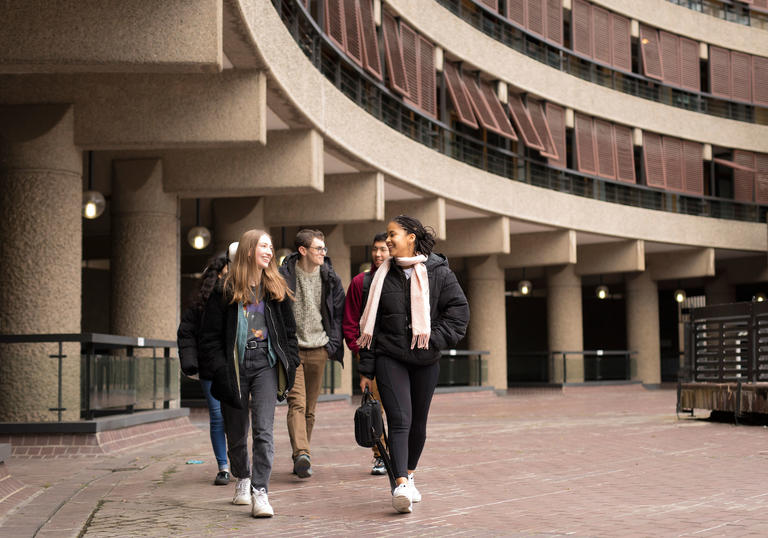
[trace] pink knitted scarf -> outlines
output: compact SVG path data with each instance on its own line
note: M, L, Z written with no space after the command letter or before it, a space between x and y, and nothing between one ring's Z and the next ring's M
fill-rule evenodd
M428 349L431 328L428 273L425 264L427 257L423 255L419 255L412 257L394 259L400 267L414 267L410 278L412 339L411 348ZM371 344L384 280L389 270L392 258L387 258L376 271L373 278L364 310L360 322L360 328L361 334L357 341L358 345L362 348L370 348Z

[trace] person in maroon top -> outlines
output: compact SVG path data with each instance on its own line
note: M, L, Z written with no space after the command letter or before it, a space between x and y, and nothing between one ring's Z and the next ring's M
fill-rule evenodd
M356 359L359 359L359 348L357 341L360 335L360 329L359 324L363 309L365 305L363 295L364 283L367 279L369 289L373 274L389 255L389 251L386 242L386 233L380 233L374 237L371 247L371 270L360 273L352 279L346 294L342 327L345 340L349 348L353 353ZM386 469L377 447L373 446L373 464L370 474L377 475L386 475ZM372 393L375 399L381 401L375 381L372 386Z

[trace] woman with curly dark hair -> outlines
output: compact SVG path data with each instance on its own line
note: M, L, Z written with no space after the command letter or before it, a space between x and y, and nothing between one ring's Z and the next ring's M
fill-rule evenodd
M277 268L271 237L264 230L248 230L242 236L223 284L214 288L206 307L200 346L202 351L200 367L201 377L212 380L212 394L221 401L232 471L237 480L233 504L250 504L252 517L273 517L274 511L268 500L268 487L274 456L273 428L276 400L285 398L293 383L299 361L295 322L292 305L293 295ZM252 458L248 452L248 435L250 427L252 442Z
M415 486L414 474L426 440L426 425L431 400L438 380L440 351L454 347L464 336L469 319L469 307L463 292L445 257L432 252L435 241L434 235L413 217L399 215L387 225L387 244L390 256L377 270L373 279L360 323L360 359L358 368L361 375L360 387L364 391L370 388L375 377L386 414L389 432L389 445L397 484L392 493L392 505L399 513L410 513L414 502L420 502L422 497Z
M226 255L222 254L211 258L203 272L200 287L194 296L192 304L182 313L181 320L177 333L177 343L181 369L184 374L195 379L199 371L198 358L198 348L202 316L208 299L222 274L226 274L228 261ZM226 439L220 402L211 395L211 380L199 379L207 402L209 411L210 435L213 450L218 466L218 472L214 480L214 485L227 485L230 480L229 466L226 451Z

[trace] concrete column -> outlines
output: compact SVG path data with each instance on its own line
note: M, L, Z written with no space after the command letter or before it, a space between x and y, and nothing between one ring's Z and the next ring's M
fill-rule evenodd
M658 385L661 381L658 287L648 272L642 272L632 276L628 276L626 283L626 309L628 344L630 350L638 351L634 361L637 371L632 373L632 379L639 379L644 385Z
M113 161L112 208L112 242L113 248L111 262L112 291L111 308L111 330L113 334L170 340L175 340L179 316L180 256L178 199L176 195L164 193L162 186L162 163L157 158ZM153 371L151 361L139 359L138 374L139 408L152 407ZM178 375L172 375L176 388L172 387L172 399L178 400ZM178 361L171 361L172 371L176 371Z
M504 270L499 267L497 254L483 257L467 258L468 278L468 300L470 304L469 348L475 350L490 350L490 355L484 356L487 362L487 384L498 390L505 390L507 386L507 348Z
M550 351L583 351L582 298L581 279L576 273L576 269L574 263L569 265L552 267L547 269L547 287L548 344ZM563 358L556 356L550 372L550 381L583 382L584 378L583 356L573 355L568 358L565 366L567 379L563 380Z
M326 246L328 249L328 255L331 259L335 271L341 280L345 293L350 283L352 277L351 270L351 254L350 247L344 242L344 228L341 224L331 228L324 228ZM340 370L338 366L334 365L336 393L352 395L353 383L357 383L357 380L353 380L352 373L352 362L354 358L344 343L345 350L344 363L344 368Z
M248 197L246 198L223 198L213 200L213 219L214 225L213 234L214 252L223 252L231 242L238 241L243 232L252 229L266 229L264 222L264 198Z
M12 334L59 333L79 333L81 329L82 189L82 160L80 151L74 145L74 115L72 107L63 105L0 106L0 260L0 333ZM48 356L58 352L58 344L0 344L0 421L23 422L56 421L58 412L48 410L58 406L58 361ZM80 345L74 343L64 345L62 393L63 420L80 420Z
M735 288L731 282L726 278L720 275L719 277L709 281L705 285L706 304L708 305L731 303L735 301Z

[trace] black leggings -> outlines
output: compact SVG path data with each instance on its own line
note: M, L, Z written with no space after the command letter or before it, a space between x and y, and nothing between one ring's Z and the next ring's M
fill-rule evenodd
M389 436L388 441L396 477L407 477L407 469L415 470L425 443L427 419L431 400L438 380L439 370L439 362L427 366L423 366L406 363L388 357L376 356L376 375L378 387L387 419Z

